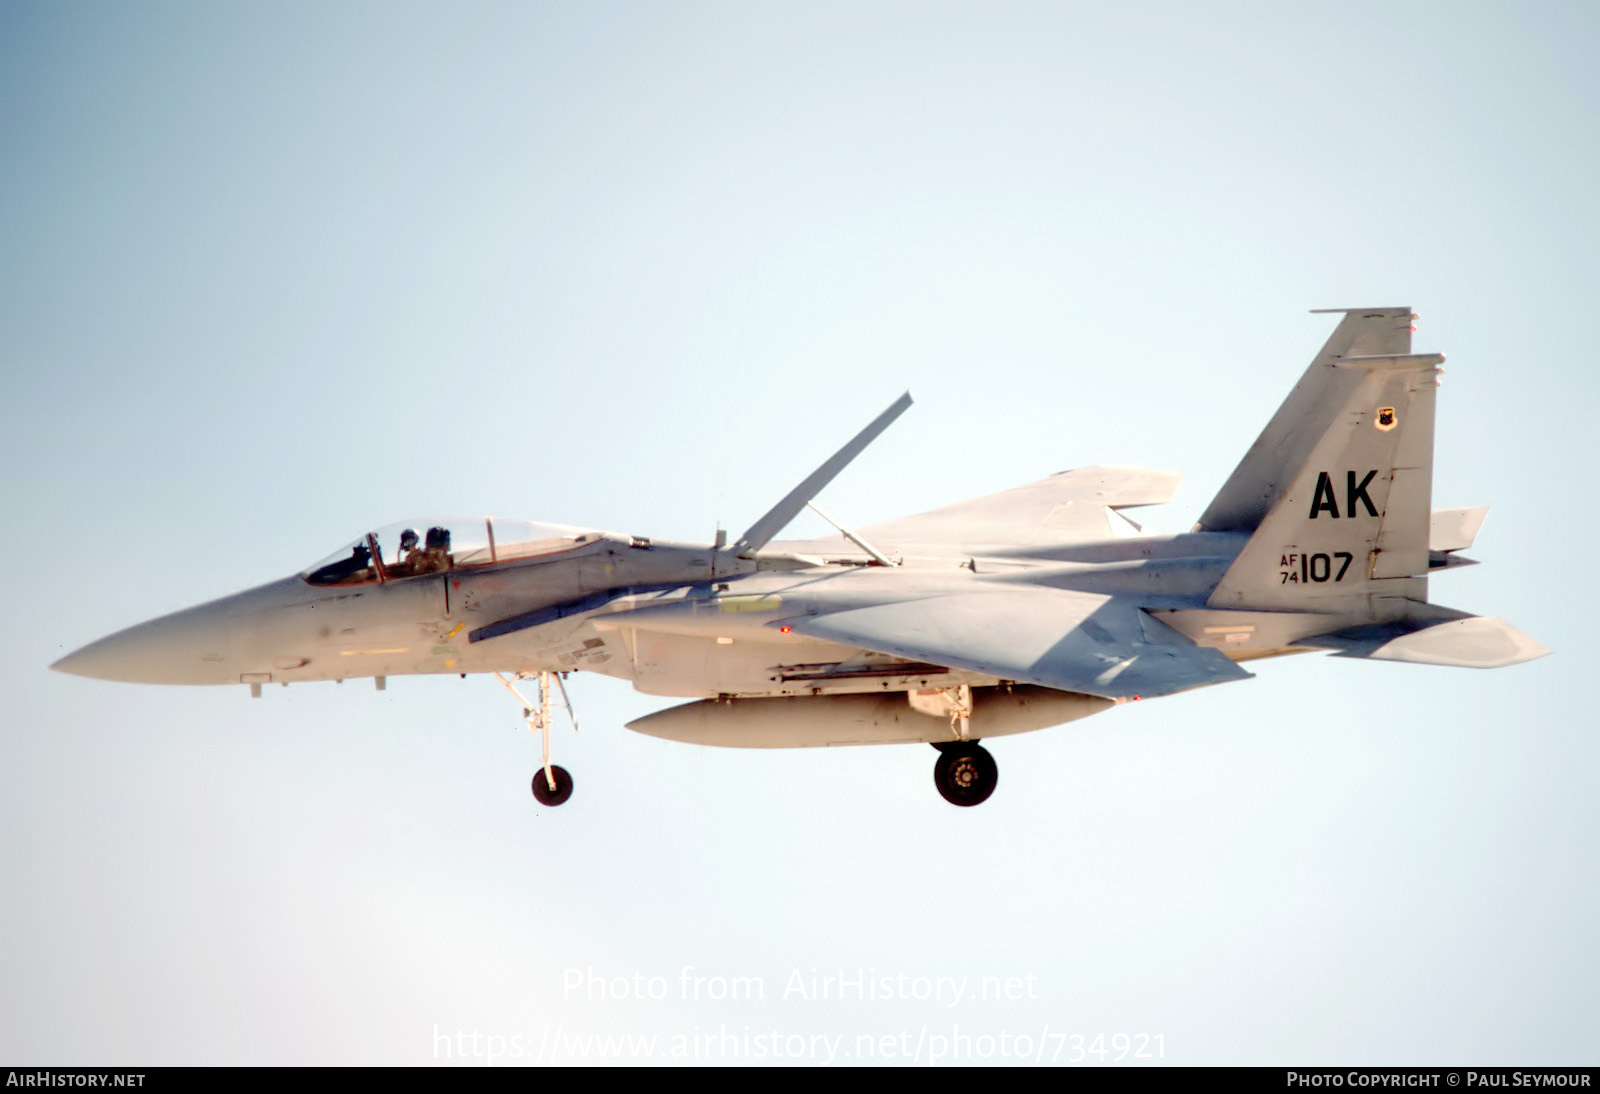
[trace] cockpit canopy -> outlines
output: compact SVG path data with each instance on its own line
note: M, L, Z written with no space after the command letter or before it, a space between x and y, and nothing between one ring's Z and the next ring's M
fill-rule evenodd
M469 516L465 517L432 518L392 524L364 536L301 573L304 580L315 586L340 586L366 584L470 568L557 553L600 538L598 531L556 524Z

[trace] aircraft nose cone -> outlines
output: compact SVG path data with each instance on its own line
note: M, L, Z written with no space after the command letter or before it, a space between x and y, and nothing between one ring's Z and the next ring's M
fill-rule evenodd
M102 657L98 648L104 643L94 643L57 660L48 667L53 671L93 678L102 677L101 666Z
M196 608L133 626L92 643L51 664L52 670L81 676L114 681L162 684L205 684L230 682L227 660L227 628L224 620Z

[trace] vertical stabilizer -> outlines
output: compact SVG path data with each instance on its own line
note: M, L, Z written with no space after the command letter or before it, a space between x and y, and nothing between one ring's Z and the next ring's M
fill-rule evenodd
M1367 618L1392 618L1406 610L1406 602L1426 602L1435 396L1441 354L1410 354L1410 309L1370 309L1349 313L1201 520L1206 529L1253 531L1253 535L1209 599L1210 606L1355 614Z
M1343 319L1202 516L1197 531L1254 531L1295 473L1361 381L1360 374L1334 367L1334 362L1353 356L1410 354L1413 315L1410 306L1354 309L1328 309L1343 312Z

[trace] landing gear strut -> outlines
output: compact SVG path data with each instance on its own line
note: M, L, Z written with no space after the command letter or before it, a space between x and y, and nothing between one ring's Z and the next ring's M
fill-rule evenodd
M953 687L926 688L909 691L906 696L914 710L936 717L948 717L953 741L933 742L940 755L934 770L935 785L943 798L952 804L965 807L980 804L991 796L997 783L998 769L993 757L970 736L970 722L975 710L973 694L970 685L962 684Z
M982 803L990 797L997 785L998 767L992 755L975 741L957 741L935 745L940 753L934 769L935 784L942 797L953 805L968 807Z
M531 788L534 797L540 804L553 807L563 804L571 797L574 784L570 773L550 760L551 685L553 680L561 693L562 703L572 718L575 731L577 726L561 675L549 670L531 674L517 673L515 680L537 678L539 686L539 703L535 705L522 695L511 680L496 671L495 676L523 705L523 714L530 731L538 733L541 739L542 766L532 779Z

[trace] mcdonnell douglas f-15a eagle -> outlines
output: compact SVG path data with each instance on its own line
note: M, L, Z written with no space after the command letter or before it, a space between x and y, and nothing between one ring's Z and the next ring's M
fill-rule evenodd
M1318 648L1349 657L1485 668L1513 665L1549 652L1507 623L1430 603L1429 574L1472 562L1455 552L1472 545L1487 508L1431 510L1435 394L1442 354L1412 354L1410 308L1348 308L1332 335L1190 533L1149 535L1122 512L1171 500L1179 476L1135 467L1078 468L990 496L855 531L838 524L839 537L776 544L773 537L912 402L904 395L731 544L669 542L576 527L493 518L429 519L373 531L299 574L123 630L56 661L55 670L112 680L172 684L262 684L413 674L493 672L517 696L544 749L532 792L542 804L561 805L572 793L571 775L549 761L552 694L569 671L588 670L629 680L639 692L694 700L632 721L631 730L696 744L764 748L924 741L936 747L935 785L947 801L969 807L989 798L998 768L980 740L1062 724L1121 704L1251 677L1241 662ZM537 683L536 701L516 688L524 678Z

